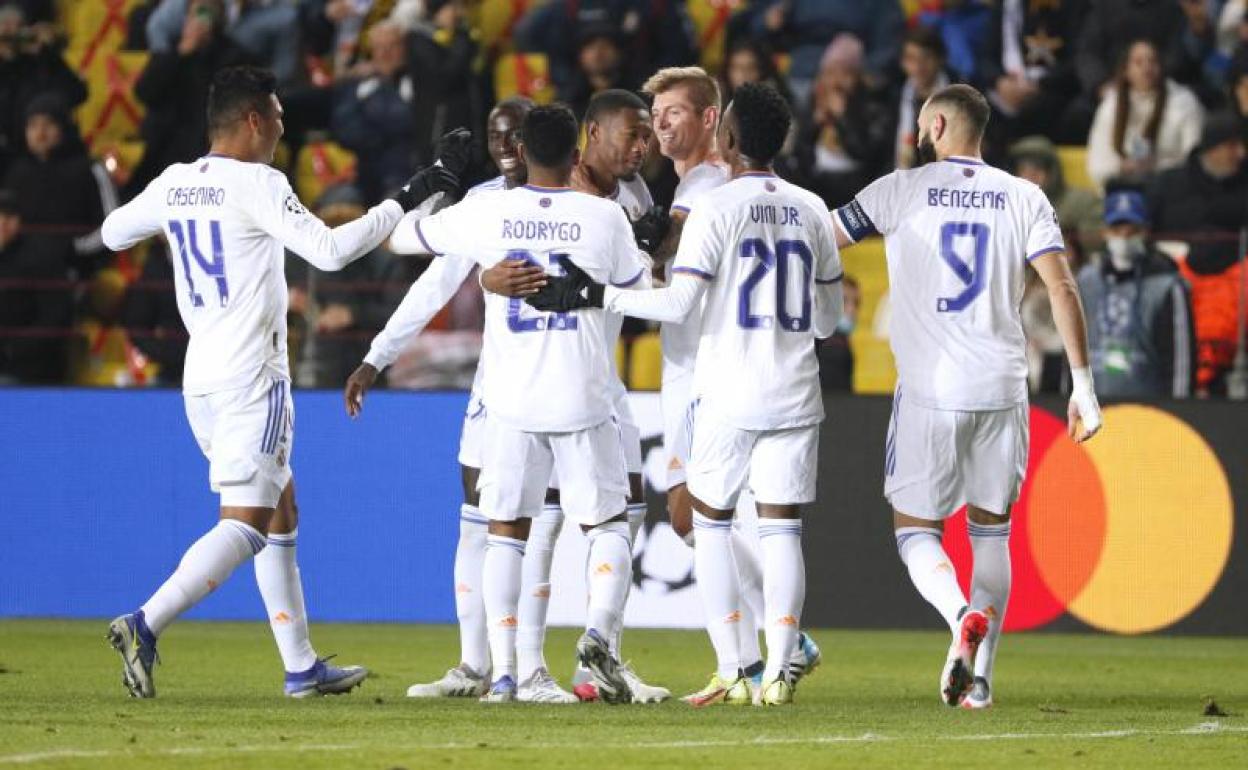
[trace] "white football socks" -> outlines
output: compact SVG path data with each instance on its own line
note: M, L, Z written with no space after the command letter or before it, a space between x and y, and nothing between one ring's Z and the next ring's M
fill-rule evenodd
M991 683L996 652L1001 633L1010 592L1012 575L1009 548L1010 521L990 526L967 521L973 554L974 564L971 588L971 607L984 612L989 620L988 632L978 651L975 661L975 676L985 678Z
M454 563L455 600L461 646L460 661L482 676L488 676L491 670L483 591L483 569L488 531L488 521L475 506L464 503L461 507L459 535Z
M483 568L484 603L488 627L488 635L492 664L492 677L495 682L505 676L516 677L516 654L517 608L520 590L521 571L525 548L525 541L492 534L488 536Z
M763 583L762 567L759 560L757 546L734 525L732 532L732 546L740 580L741 612L741 620L739 624L740 653L743 666L748 667L762 661L758 630L760 619L764 617Z
M705 612L708 633L717 657L717 670L720 677L730 682L736 679L743 665L740 650L741 605L739 576L732 545L732 520L714 520L696 511L693 514L693 525L696 535L694 544L695 576Z
M544 643L547 615L551 592L550 577L554 548L563 524L563 514L559 504L544 504L541 515L532 521L522 566L518 614L517 648L519 682L525 682L539 668L547 666L544 656Z
M628 503L626 507L630 538L630 550L635 549L640 531L644 525L647 511L647 503ZM620 652L625 624L624 623L624 613L622 612L620 618L612 632L609 640L612 653L620 660L622 660ZM624 606L626 611L628 598L631 594L632 583L630 578L629 590L625 598Z
M589 548L587 579L589 598L587 629L595 629L608 641L621 621L632 577L632 555L627 522L616 521L598 525L588 530Z
M796 647L806 586L804 563L801 541L802 523L801 519L782 519L760 518L758 526L763 558L764 594L764 630L768 652L763 677L764 683L787 674L789 661Z
M317 659L309 638L308 623L300 573L296 559L297 529L287 534L268 534L266 547L255 556L254 563L256 580L265 605L272 631L286 671L292 673L304 672L313 667Z
M156 637L178 616L197 603L227 579L237 566L261 551L265 546L265 537L258 530L243 522L232 519L223 519L187 549L175 571L142 607L148 627Z
M958 627L960 611L967 605L966 598L958 584L954 567L943 547L941 530L927 527L904 527L896 529L895 534L900 557L907 568L912 581L923 598L936 608L954 633Z

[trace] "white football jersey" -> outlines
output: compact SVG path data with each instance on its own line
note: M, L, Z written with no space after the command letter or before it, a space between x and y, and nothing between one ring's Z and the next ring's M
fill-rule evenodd
M1019 311L1027 262L1043 254L1065 250L1055 212L1038 186L971 158L951 158L914 169L896 171L875 181L835 214L840 227L854 241L878 233L885 237L892 313L890 337L901 385L909 402L930 408L966 411L1006 409L1027 398L1025 340Z
M521 299L487 294L483 357L483 398L490 415L517 429L532 432L565 432L589 428L610 418L614 351L607 348L606 313L596 308L570 313L539 313ZM416 229L430 252L471 258L485 269L507 258L527 259L555 274L560 270L556 257L566 255L596 281L629 287L641 279L645 269L623 209L612 201L564 188L552 189L526 185L512 190L484 192L419 222Z
M644 215L654 204L649 188L639 173L631 180L620 179L614 194L606 198L621 206L630 222L635 221ZM619 392L627 389L619 377L616 367L615 351L623 326L624 316L616 313L608 313L605 331L614 379L613 388ZM651 284L648 279L636 281L634 288L647 288Z
M729 425L745 430L772 430L811 425L823 419L813 323L816 283L835 283L841 279L842 271L831 221L825 205L818 196L769 174L747 173L703 195L687 220L672 272L691 274L709 282L705 294L694 376L694 392L701 400L698 409Z
M664 382L692 375L698 348L698 341L701 323L701 308L696 306L681 324L663 323L660 328L660 334L663 360L662 377ZM717 163L705 162L688 170L678 184L674 194L671 211L689 214L699 198L708 192L728 182L730 176L727 168Z
M332 230L302 205L283 174L268 166L210 154L191 163L171 165L131 202L109 214L101 229L107 247L122 250L164 231L173 263L177 306L190 336L183 379L184 393L198 395L247 386L263 373L289 380L287 352L287 286L284 273L284 247L323 269L336 270L380 244L404 214L398 203L387 199L359 219Z

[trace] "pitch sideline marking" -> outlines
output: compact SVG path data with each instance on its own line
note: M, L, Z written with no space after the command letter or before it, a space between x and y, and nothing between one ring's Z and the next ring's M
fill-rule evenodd
M1203 736L1248 732L1248 726L1230 726L1217 722L1204 722L1187 728L1176 730L1150 730L1128 729L1086 732L1052 733L1015 733L893 737L871 733L854 736L823 736L787 738L760 738L744 740L668 741L633 743L613 746L622 749L664 749L744 747L778 745L819 745L919 741L976 741L1054 739L1107 739L1146 736ZM0 755L0 764L30 764L61 759L100 758L119 756L180 756L282 752L336 752L359 751L378 748L371 744L307 744L303 745L248 745L229 747L175 747L150 750L95 750L61 749L20 754ZM385 748L392 751L417 751L478 749L479 743L437 743L394 745ZM547 743L492 747L501 749L534 750L603 748L602 742L588 743Z

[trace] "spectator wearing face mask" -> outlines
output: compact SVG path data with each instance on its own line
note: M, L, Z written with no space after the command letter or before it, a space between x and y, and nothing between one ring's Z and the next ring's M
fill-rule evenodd
M1104 233L1105 251L1079 272L1078 283L1088 322L1089 347L1098 393L1107 398L1132 399L1166 397L1185 398L1192 394L1195 381L1196 348L1189 287L1174 263L1154 247L1150 237L1150 223L1143 194L1134 190L1118 190L1107 196Z

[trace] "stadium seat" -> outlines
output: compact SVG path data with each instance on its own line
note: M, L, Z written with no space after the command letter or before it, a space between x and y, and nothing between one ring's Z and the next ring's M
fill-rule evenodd
M513 48L512 40L514 27L520 18L531 9L543 4L545 0L481 0L472 11L473 26L480 35L479 41L482 49L491 57L512 52Z
M294 174L296 192L300 199L312 204L316 201L324 190L332 185L355 180L356 160L355 155L341 146L331 141L316 141L307 144L301 148L296 158Z
M629 352L628 385L631 390L643 390L656 391L660 389L662 360L660 336L657 332L647 332L634 338Z
M550 104L554 99L554 89L549 76L549 68L547 58L544 54L531 53L527 54L509 53L499 57L495 65L494 73L495 97L500 100L516 95L526 95L538 104Z
M846 274L853 277L860 286L860 305L856 328L851 338L851 344L854 354L854 392L883 394L892 392L896 381L896 370L887 338L877 335L875 329L875 314L888 290L888 276L883 239L871 238L844 251L841 256Z
M1067 185L1074 188L1097 192L1096 186L1089 176L1087 169L1087 148L1083 146L1069 145L1057 147L1057 152L1064 179Z

